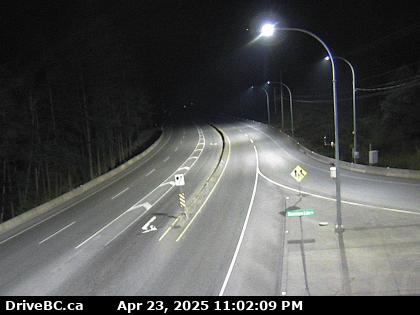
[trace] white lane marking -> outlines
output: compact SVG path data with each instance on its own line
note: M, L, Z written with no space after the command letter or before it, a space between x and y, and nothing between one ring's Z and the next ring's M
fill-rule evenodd
M126 211L122 213L117 217L111 221L99 230L93 234L88 238L74 248L76 249L80 248L82 246L90 240L99 234L103 231L109 226L120 218L127 213L128 210L126 210ZM148 211L147 209L139 218ZM136 221L136 220L132 222L132 223Z
M153 216L147 223L143 225L142 230L144 231L141 233L145 233L156 230L158 229L153 225L150 224L152 223L156 220L156 216Z
M170 158L169 156L167 157L163 160L163 162L167 162Z
M168 185L174 186L175 184L175 182L173 181L168 181L170 182L165 182L159 185L158 187L162 187Z
M188 158L188 160L192 159L196 159L199 157L197 156L192 156Z
M175 152L179 151L178 150L178 146L177 146L174 151Z
M141 163L126 173L122 177L118 177L101 187L82 198L72 203L68 206L46 218L34 224L15 234L1 241L0 240L0 245L1 245L12 239L41 224L55 217L71 208L92 196L102 191L116 182L122 179L136 170L140 167L146 162L151 159L167 145L169 141L172 136L172 132L166 141L166 142L153 153L149 156L146 156L146 160Z
M159 242L165 237L176 224L180 218L180 217L179 215L176 219L171 225L159 239Z
M231 143L229 138L226 134L226 138L228 142L228 147L229 149L226 162L223 168L220 176L216 182L214 186L203 203L182 232L176 240L176 242L178 242L186 232L195 219L204 207L218 185L219 182L223 176L224 173L229 163L231 151ZM162 240L169 230L161 237Z
M231 262L222 287L219 293L219 296L223 296L225 290L230 277L238 255L244 236L245 232L249 219L251 211L254 201L257 187L258 179L258 173L259 167L258 154L255 146L253 146L254 148L255 153L256 157L256 169L255 174L254 185L252 194L244 224L235 250L234 255Z
M81 243L74 248L77 249L86 244L90 240L103 231L131 210L136 209L142 206L147 209L126 227L123 231L119 232L113 239L106 244L107 245L115 239L131 226L134 223L138 220L149 211L149 209L159 202L174 186L174 182L170 182L171 186L168 190L163 193L162 196L151 205L148 202L142 203L145 200L155 191L160 187L166 184L165 182L172 177L179 171L177 170L167 177L160 185L156 187L145 196L132 206L110 222L103 227ZM194 166L198 159L193 161L191 167ZM187 159L180 165L184 165L188 159ZM189 172L189 167L188 169L184 175ZM190 156L194 153L195 149L194 149ZM202 152L200 152L199 157L200 157ZM201 130L197 128L199 132Z
M178 171L187 170L187 171L190 170L190 167L186 166L182 167L177 169L177 173ZM186 159L189 160L189 159L190 158Z
M66 208L65 209L56 214L41 221L19 232L18 233L11 236L5 239L0 242L0 245L16 237L33 228L41 224L55 216L63 212L69 208ZM70 208L71 206L68 207Z
M154 172L155 172L156 169L153 169L144 176L146 177L150 175Z
M260 175L265 179L273 184L288 190L299 193L299 192L303 194L312 196L313 197L330 201L336 201L336 199L331 197L328 197L308 192L300 190L300 191L291 187L281 184L269 178L265 175L259 170L259 175ZM376 206L372 205L364 204L353 202L342 200L342 203L352 205L369 208L382 210L387 211L416 215L420 215L420 212L417 212L399 209Z
M128 190L129 190L129 187L126 188L122 191L116 195L111 198L112 200L116 198Z
M142 207L146 209L147 210L148 210L153 206L148 202L143 203L138 205L133 206L126 211L131 211Z
M249 139L252 144L254 144L253 139L251 138Z
M76 221L74 221L72 222L56 232L39 242L39 244L41 244L53 237L59 233L63 231L69 227L76 223Z
M316 169L325 173L329 173L330 171L324 168L319 167L315 165L307 163L296 157L291 155L287 149L287 146L283 146L281 145L269 135L263 131L256 128L248 124L247 126L264 135L269 138L272 142L282 150L285 151L289 158L303 164L310 168ZM346 170L348 172L356 172L347 170L342 168L340 176L345 177L361 180L367 181L378 182L388 184L393 184L411 186L420 186L420 184L388 180L389 179L380 179L368 178L360 176L356 176L343 173L343 170ZM360 173L366 176L369 176L369 174L365 173ZM380 174L376 176L381 176ZM301 152L300 150L297 151Z
M116 239L128 229L140 219L147 213L149 209L147 209L134 220L122 230L116 234L113 238L106 243L105 246L107 246L113 241ZM150 208L153 207L154 204L150 206ZM128 211L131 209L127 210ZM157 231L157 228L156 229Z

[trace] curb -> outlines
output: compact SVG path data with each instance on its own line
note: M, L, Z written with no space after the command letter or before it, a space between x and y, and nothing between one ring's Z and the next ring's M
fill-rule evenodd
M408 179L412 179L416 180L420 179L420 170L414 170L385 167L370 166L361 164L357 164L340 160L340 164L341 168L350 171L358 173L381 176L396 178ZM248 119L240 119L255 124L260 125L278 132L284 136L284 139L287 139L298 148L298 150L307 156L321 163L329 165L332 163L335 163L335 159L321 155L305 147L293 138L285 133L273 127L266 125L266 124ZM237 117L233 117L237 119Z
M354 172L365 174L375 175L398 178L411 179L420 179L420 171L416 170L400 169L396 168L384 167L370 166L359 164L352 163L344 161L340 161L340 166L344 169ZM324 164L328 164L335 163L335 159L323 156L310 150L302 145L295 142L298 147L300 152L313 159Z
M220 175L222 169L225 163L226 153L225 147L226 148L225 142L225 138L223 132L216 127L214 125L210 124L222 138L222 147L220 156L217 164L213 171L208 177L200 189L196 190L192 196L192 200L189 206L188 216L190 216L198 210L210 191L211 191Z
M53 209L61 206L75 198L80 196L98 187L106 181L112 179L117 180L119 176L123 174L136 163L140 161L159 145L164 137L165 131L162 131L158 139L150 146L146 150L110 171L86 183L79 186L79 187L61 195L49 201L23 213L15 217L0 224L0 236L11 230L32 220L50 212L53 213L53 210L57 210L57 215L61 209ZM75 202L82 201L83 199ZM67 209L71 207L71 204ZM108 187L105 186L101 188Z

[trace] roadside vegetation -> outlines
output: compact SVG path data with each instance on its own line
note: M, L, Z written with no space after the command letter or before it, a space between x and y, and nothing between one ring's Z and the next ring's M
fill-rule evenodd
M114 21L106 16L99 16L95 18L78 18L64 30L47 30L39 32L39 36L22 39L22 48L18 50L14 59L0 65L0 223L76 187L104 173L130 158L156 137L159 112L149 92L144 87L143 69L137 61L135 53L127 38L115 25Z

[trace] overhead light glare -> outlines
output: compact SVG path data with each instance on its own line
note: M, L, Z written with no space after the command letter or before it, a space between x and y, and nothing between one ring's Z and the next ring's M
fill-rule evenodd
M260 32L262 37L269 37L273 35L274 33L275 28L274 24L268 23L267 23L263 25Z

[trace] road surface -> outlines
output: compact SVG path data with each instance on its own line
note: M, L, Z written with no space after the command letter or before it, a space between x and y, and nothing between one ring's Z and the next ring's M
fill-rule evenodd
M329 166L316 161L297 150L287 137L262 124L246 121L218 121L214 124L225 134L224 161L219 165L222 148L222 137L210 124L200 123L166 128L162 144L126 174L90 193L0 237L0 295L266 295L299 294L419 294L420 228L420 181L391 178L342 171L343 220L345 232L339 235L334 232L335 216L335 185L329 174ZM183 216L178 206L179 187L174 186L174 174L185 174L186 185L183 189L187 200L205 183L218 164L219 172L213 188L189 217ZM317 216L303 218L302 222L285 216L284 209L313 208ZM298 164L309 173L300 185L289 175ZM403 263L405 273L399 276L397 265ZM319 226L320 221L328 221L328 226ZM371 269L362 270L364 265Z

